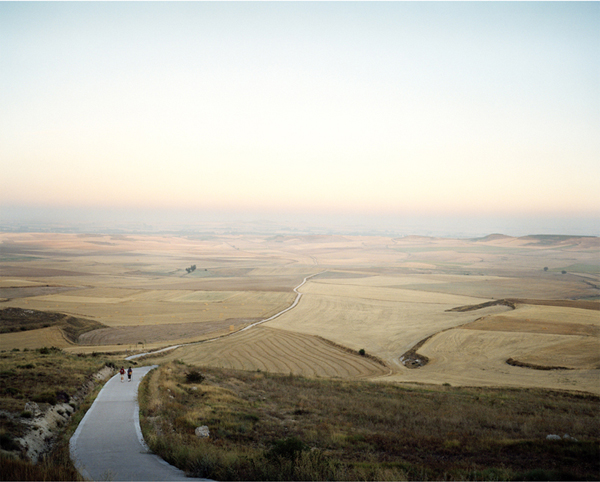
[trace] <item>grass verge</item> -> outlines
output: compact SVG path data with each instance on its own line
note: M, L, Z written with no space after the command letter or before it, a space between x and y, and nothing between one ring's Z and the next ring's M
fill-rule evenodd
M196 368L173 362L149 373L142 382L139 396L142 429L146 440L153 451L191 475L222 480L538 480L538 477L569 480L597 480L600 476L600 398L592 395L539 390L495 389L417 386L409 387L379 383L338 381L209 368L202 368L203 381L189 383L189 376ZM545 439L548 434L569 434L576 439L553 441ZM208 438L196 437L195 429L206 425L211 433Z
M0 480L82 480L70 459L69 441L81 420L105 381L96 380L91 376L107 365L111 366L115 363L110 359L100 355L72 355L55 348L43 348L36 350L0 352ZM30 428L29 422L35 418L35 414L24 410L27 401L36 402L42 414L55 403L69 403L75 410L65 423L53 430L51 449L35 465L29 461L18 441Z

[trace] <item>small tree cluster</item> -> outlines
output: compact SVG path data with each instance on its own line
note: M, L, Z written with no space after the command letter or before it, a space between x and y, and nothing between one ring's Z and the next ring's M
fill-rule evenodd
M187 268L186 269L186 270L188 274L196 270L196 265L193 265Z

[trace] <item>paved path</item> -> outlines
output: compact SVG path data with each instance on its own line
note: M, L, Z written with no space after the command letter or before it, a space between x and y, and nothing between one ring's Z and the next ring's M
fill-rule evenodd
M101 481L105 480L120 481L176 481L207 480L189 478L180 470L170 465L156 455L150 453L142 438L139 422L139 408L137 402L137 393L140 379L155 366L134 368L132 382L121 382L119 373L111 378L103 388L82 420L70 441L70 449L71 457L80 473L88 480Z

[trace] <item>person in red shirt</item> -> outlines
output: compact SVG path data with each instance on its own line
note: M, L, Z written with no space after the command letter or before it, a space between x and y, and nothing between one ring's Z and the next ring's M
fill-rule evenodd
M120 372L121 378L121 382L125 381L124 380L125 371L124 367L121 367Z

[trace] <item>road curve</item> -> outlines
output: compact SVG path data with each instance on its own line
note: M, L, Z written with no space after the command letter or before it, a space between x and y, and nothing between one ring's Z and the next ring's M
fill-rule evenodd
M132 382L121 382L119 374L111 378L102 389L80 423L76 431L70 440L70 455L77 469L86 480L141 481L177 481L208 480L185 477L185 473L150 452L143 439L139 423L139 407L137 401L138 388L141 378L157 365L134 368Z
M125 358L127 360L131 360L151 354L156 354L178 348L184 346L210 342L229 336L235 335L239 333L247 330L253 327L270 321L293 309L299 302L303 294L297 290L304 285L309 279L326 271L322 271L322 272L307 276L300 284L293 289L293 290L297 295L293 303L288 307L268 318L251 324L238 331L217 337L204 340L197 342L187 343L169 346L155 351L142 353L130 356Z

